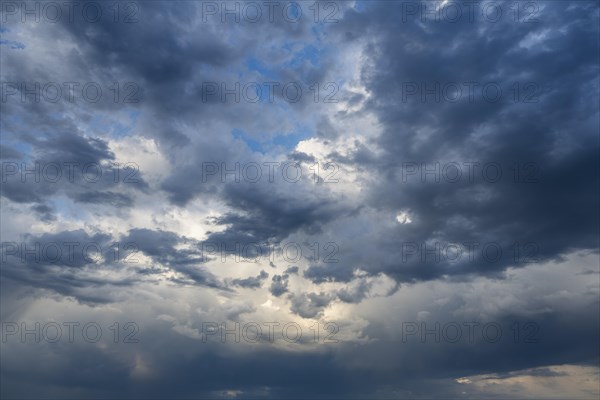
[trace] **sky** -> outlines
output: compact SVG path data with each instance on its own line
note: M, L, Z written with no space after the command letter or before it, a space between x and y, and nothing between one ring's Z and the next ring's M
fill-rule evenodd
M152 1L1 1L0 6L0 159L1 163L0 390L1 398L188 399L597 399L600 395L600 179L600 3L596 1Z

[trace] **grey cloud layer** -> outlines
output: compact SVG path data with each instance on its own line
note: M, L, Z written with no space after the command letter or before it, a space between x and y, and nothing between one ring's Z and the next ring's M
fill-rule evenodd
M57 24L9 25L10 33L23 32L25 49L1 47L2 81L25 81L134 82L139 86L139 103L116 103L107 95L99 102L19 102L19 95L2 103L0 159L5 165L95 164L103 167L103 177L92 183L76 174L74 181L21 181L20 173L8 176L0 191L3 204L15 212L1 239L29 245L58 243L68 262L25 259L2 247L2 321L34 316L41 301L51 313L65 304L84 308L99 319L111 307L140 321L143 342L120 351L77 345L35 351L25 345L3 348L2 395L220 397L227 391L241 391L238 397L461 397L465 389L473 399L491 395L455 382L455 378L493 373L497 379L559 375L548 367L561 364L598 365L598 292L596 288L599 227L599 8L597 2L541 2L537 24L515 23L508 15L498 22L422 23L417 16L404 23L400 4L375 0L354 8L350 2L338 3L338 24L313 24L309 14L295 25L280 18L259 23L201 23L201 2L141 2L140 21L134 24L67 22ZM221 321L337 319L341 333L352 333L337 346L257 347L199 340L203 321ZM222 182L219 174L203 178L204 163L299 162L305 169L320 159L274 140L296 136L324 144L327 159L361 175L353 182L331 187L305 176L298 182ZM202 98L202 82L268 81L322 83L348 76L346 57L359 67L355 82L341 82L341 104L313 103L310 91L297 103L234 103ZM272 252L283 241L339 245L338 262L330 263L305 255L296 263L266 260L257 266L231 262L219 270L202 251L206 244L223 245L227 254L238 245L260 244ZM500 343L400 342L399 334L405 321L440 323L474 321L499 323L506 331ZM505 175L498 183L405 180L406 166L453 162L499 163ZM140 169L134 183L114 179L115 163L132 161L120 159L112 146L130 138L151 140L168 167L157 174ZM458 102L421 100L420 93L405 99L406 83L432 86L436 83L495 82L505 90L500 101L470 100L464 93ZM458 263L417 256L404 261L403 244L468 243L494 243L505 250L499 259L489 263L480 252ZM182 221L203 226L191 236L164 226L163 215L201 209L206 219ZM514 342L510 325L534 322L543 336L540 344ZM105 252L93 262L63 245L68 242L99 244ZM514 102L512 84L536 83L536 103ZM373 116L378 133L340 130L344 122ZM535 164L537 182L513 182L513 165ZM535 244L536 263L516 262L513 243ZM126 243L133 243L142 261L126 264L127 251L111 259ZM17 222L33 213L43 222L30 234ZM135 126L122 134L103 125L122 124L135 114ZM119 217L122 224L109 233L102 216ZM351 151L341 144L345 136L357 137ZM400 211L408 213L411 223L395 220ZM342 88L350 83L365 89L360 93ZM265 68L251 68L253 58Z

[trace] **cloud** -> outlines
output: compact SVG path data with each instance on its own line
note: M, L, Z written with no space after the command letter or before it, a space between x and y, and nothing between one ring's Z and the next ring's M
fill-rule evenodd
M8 12L0 61L3 90L0 146L2 214L1 320L44 324L67 321L98 322L103 328L102 340L94 345L82 339L53 343L16 340L2 345L2 397L463 398L598 398L598 202L599 104L598 7L597 2L479 3L472 22L464 7L461 21L431 20L454 2L379 2L273 3L272 19L264 3L259 23L245 17L254 3L146 2L119 5L82 3L78 7L102 7L103 17L95 24L81 18L37 22ZM237 93L206 97L207 82L220 89L275 81L280 84L271 99L264 90L259 101L235 100ZM235 324L263 325L260 341L247 340ZM304 89L297 102L288 102L281 88L292 81ZM90 102L81 89L92 82L103 90L100 100ZM31 89L51 82L64 89L58 101L48 101L53 91ZM137 323L139 343L123 343L129 322ZM244 176L248 164L264 167L257 183ZM296 182L281 172L285 162L302 171ZM228 328L226 337L204 331L207 322ZM504 10L498 22L479 12L486 7ZM302 250L295 260L281 251L287 242ZM502 329L498 342L489 340L482 327ZM283 334L299 326L303 334L296 342ZM457 326L462 329L459 341L447 340ZM64 84L76 82L72 101ZM277 329L271 342L265 321ZM132 12L136 21L120 21ZM267 165L276 165L272 179Z
M267 279L269 275L266 271L261 271L259 275L255 277L251 277L242 279L235 279L231 281L232 284L243 288L258 288L262 286L262 281Z
M296 314L304 318L314 318L323 312L324 308L328 306L332 298L328 295L324 293L310 293L306 294L300 294L298 295L294 294L290 295L291 304L291 311Z
M288 292L289 278L287 274L282 275L275 275L273 276L271 285L269 290L274 296L278 297L287 292Z

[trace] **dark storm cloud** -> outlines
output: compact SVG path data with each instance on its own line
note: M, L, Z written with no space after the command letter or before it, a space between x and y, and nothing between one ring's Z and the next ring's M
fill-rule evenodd
M129 388L139 395L181 397L218 390L241 390L251 398L259 388L270 387L269 392L258 396L278 398L287 397L294 398L328 394L339 399L350 394L369 397L376 391L386 394L404 392L403 398L446 398L451 394L460 395L466 388L455 383L453 379L474 374L491 373L498 378L543 375L558 375L543 368L537 371L520 371L524 369L569 363L583 364L599 351L595 332L598 328L597 322L589 318L588 311L598 312L598 305L593 296L589 296L591 310L568 300L562 303L573 312L545 311L541 317L533 319L537 326L533 342L524 341L531 330L522 331L516 342L512 325L517 322L521 327L533 320L508 311L491 320L478 318L474 315L451 316L464 300L458 292L449 302L439 307L424 323L431 332L436 332L435 324L458 323L463 329L461 340L453 343L445 339L442 328L438 328L439 338L430 332L423 341L420 331L403 342L400 322L412 321L392 312L380 322L374 321L364 332L364 336L379 339L359 344L341 341L332 347L323 347L315 352L296 352L269 347L251 353L236 350L242 343L221 343L218 335L207 343L179 335L149 322L141 327L142 344L149 351L144 354L144 364L153 375L153 379L127 381ZM95 347L69 346L59 350L65 352L80 352L81 366L95 366L94 370L113 371L122 361L119 357L106 359L99 367L93 354ZM72 363L56 365L62 376L76 376L82 391L98 392L93 379L85 380L77 374L69 374ZM315 313L327 301L324 297L310 292L310 301L299 302L304 312ZM493 322L502 327L503 333L498 341L491 342L482 335L482 325ZM121 385L104 387L108 398L114 393L123 393ZM478 323L471 342L465 323ZM68 391L72 381L60 381L56 390ZM24 383L10 379L10 387L22 390ZM30 374L45 376L44 372L29 368ZM138 349L126 347L121 354L125 355ZM535 305L542 305L549 300L540 297ZM485 393L475 393L470 390L474 397L485 397ZM396 320L398 325L380 326ZM345 332L346 326L340 325L340 333ZM35 387L43 385L43 381L34 383ZM48 351L59 351L55 345ZM312 339L313 331L305 332ZM414 321L421 330L420 321ZM33 360L40 354L31 354ZM135 367L128 364L129 372ZM313 304L309 310L305 304Z
M54 211L50 206L43 204L39 204L31 207L31 209L39 215L42 221L47 222L52 222L57 220L56 216L54 215Z
M284 272L284 274L297 274L299 270L300 269L296 266L290 266L292 267L288 267Z
M5 160L11 160L20 159L22 156L22 154L16 150L10 147L4 145L0 145L0 159Z
M45 233L41 235L26 235L22 242L2 241L2 278L7 279L15 284L21 284L37 288L48 289L65 296L69 296L86 303L108 303L114 301L106 287L130 286L136 281L131 278L122 278L94 277L89 271L95 269L109 270L113 267L105 265L106 261L112 261L113 239L110 235L99 233L90 235L82 230L75 230L56 233Z
M334 299L331 295L324 293L310 293L306 294L302 293L302 294L290 294L291 306L291 312L292 312L304 318L316 318L329 304Z
M119 193L111 192L101 192L95 191L93 192L88 192L79 194L75 196L76 201L84 203L104 204L108 204L112 205L116 207L131 207L133 204L133 200L128 196Z
M396 338L384 345L373 343L369 357L377 358L389 351L405 360L416 360L408 368L400 367L407 378L423 376L436 377L457 377L495 371L501 375L521 375L510 371L515 371L548 365L597 363L597 353L600 348L592 333L599 328L598 321L584 316L588 311L575 312L576 315L568 315L558 310L549 310L545 313L534 317L525 317L514 311L507 311L490 320L449 318L438 314L423 321L402 321L406 324L414 324L418 332L414 335L409 335L399 327L400 332L395 332ZM461 339L453 343L445 337L441 331L452 324L460 325ZM473 340L468 339L468 324L474 321L480 325L473 325ZM490 335L484 334L482 328L487 324L496 326L489 330ZM497 326L501 333L496 340L490 334ZM587 303L595 312L598 308L590 296ZM434 333L424 334L426 328L436 333L436 323L439 328L439 338ZM446 310L456 309L456 304L452 303ZM514 330L517 325L520 329L517 337ZM366 335L372 329L367 329Z
M271 285L269 289L274 296L278 297L287 292L288 292L289 278L290 277L286 274L282 275L275 275L273 276Z
M55 195L65 194L72 199L79 202L111 205L117 207L131 207L134 201L130 195L109 190L110 189L125 191L129 188L145 191L148 186L135 164L120 166L114 163L114 154L109 150L107 142L103 139L86 137L79 134L59 131L48 131L42 138L26 133L20 136L21 143L25 144L32 149L31 154L26 157L23 153L19 159L2 162L2 185L0 193L11 201L19 203L43 203Z
M225 243L238 243L242 244L251 243L280 243L292 233L302 231L310 235L320 232L322 226L340 215L346 213L344 207L336 208L335 201L310 195L302 191L298 184L287 183L289 191L284 194L270 189L268 184L262 185L227 185L223 195L228 205L236 210L216 219L216 224L228 226L224 231L212 233L208 238L206 242Z
M367 298L374 285L374 282L363 278L358 278L356 284L351 287L346 287L341 289L336 292L337 298L341 301L345 303L359 303L366 298ZM400 285L397 283L387 291L386 296L392 295L399 289Z
M41 139L33 135L26 136L26 142L34 147L42 158L48 160L61 160L66 159L72 162L81 164L94 163L99 163L104 160L110 160L114 159L114 155L109 149L107 142L99 138L88 138L69 132L51 131L46 133Z
M256 24L243 19L239 24L230 19L222 23L220 14L214 16L204 15L205 11L202 2L158 2L138 4L139 9L135 23L125 24L116 24L110 19L103 19L92 25L83 20L72 22L64 21L64 26L78 42L84 43L89 56L98 66L111 67L116 64L129 70L133 76L138 76L151 83L157 88L162 88L162 83L172 83L191 78L195 68L203 64L215 67L223 67L239 59L249 47L252 51L261 44L253 39L261 39L274 32L283 33L290 39L301 39L309 33L310 19L303 18L299 23L292 24L286 20L280 12L273 14L273 21L268 22L266 17ZM235 37L241 42L234 46L223 33L248 31L249 35ZM153 51L149 52L142 46L131 46L143 43L153 44ZM110 7L103 6L106 13L111 11ZM188 36L194 40L177 40ZM282 2L280 6L284 7L289 2ZM105 57L109 53L113 58ZM216 3L219 8L223 3Z
M139 90L138 102L125 104L113 101L109 94L98 103L72 106L62 101L51 105L43 102L24 105L14 100L7 104L14 113L35 111L34 121L28 121L25 129L12 121L5 122L7 130L16 132L38 130L45 126L56 128L60 124L68 125L68 118L58 121L44 120L41 116L75 113L79 121L92 122L98 112L113 112L123 108L140 111L142 115L137 128L140 135L158 139L161 151L174 166L160 185L174 205L183 206L196 197L214 194L218 187L211 181L205 184L199 180L203 161L239 161L249 155L249 150L232 149L229 130L222 126L222 121L234 121L238 127L258 132L271 131L281 133L278 125L281 114L270 104L224 104L212 98L207 101L201 97L204 82L233 83L277 81L283 83L301 81L306 92L298 103L287 104L291 124L313 100L308 87L316 81L323 85L333 60L334 52L319 51L316 64L287 49L314 41L317 34L309 7L303 4L304 16L298 23L291 23L282 16L281 10L288 2L282 2L272 21L265 15L261 22L221 23L219 16L202 21L203 2L150 2L137 4L139 12L134 23L115 23L109 16L91 24L83 19L72 21L65 19L50 27L43 25L49 34L58 32L65 41L71 41L78 46L66 55L64 80L80 82L96 81L101 84L133 82ZM56 80L55 76L45 73L41 66L31 65L18 57L5 60L8 81L20 82L35 77L42 81ZM270 64L266 70L248 70L248 59L269 59ZM276 38L286 50L266 47L260 44ZM112 16L113 9L101 3L104 15ZM265 113L265 118L256 118L257 113ZM245 71L242 75L234 71Z
M65 22L65 26L79 42L84 44L89 53L87 55L88 59L98 66L106 68L116 64L130 72L132 76L138 76L145 81L151 82L159 88L164 84L191 77L193 67L203 63L214 66L222 66L231 61L234 49L228 46L226 42L213 31L208 29L201 31L194 41L186 42L179 41L178 37L183 37L196 19L197 4L193 2L176 2L167 7L161 2L140 3L140 16L134 24L116 24L109 19L104 19L91 26L84 20L74 23ZM152 52L141 46L131 46L139 43L153 43ZM164 20L171 22L164 26ZM159 25L164 28L155 29Z
M231 281L232 285L237 286L244 288L257 288L261 287L263 281L267 279L269 275L266 271L261 271L260 274L255 277L251 277L242 279L234 279Z
M78 43L78 51L70 54L71 76L86 78L89 74L89 68L104 81L134 82L140 90L135 93L139 102L126 105L148 112L141 124L142 134L155 137L172 150L191 144L203 132L190 133L188 130L201 131L209 127L210 121L236 120L242 126L262 130L266 124L257 124L255 119L257 106L269 113L271 108L253 104L221 104L217 97L203 98L203 84L207 82L226 83L230 87L236 82L271 81L275 79L282 82L294 81L309 82L306 88L316 80L321 81L326 70L323 66L315 66L306 61L290 65L277 65L278 61L282 63L287 62L276 50L264 47L260 44L277 37L285 47L314 35L311 29L311 19L307 16L297 23L290 23L282 17L281 12L275 13L273 21L269 22L266 14L260 22L222 23L219 16L202 20L203 2L149 2L136 4L139 10L135 23L117 23L106 17L91 25L84 20L72 22L67 20L57 25L66 31L68 40ZM281 60L271 59L274 64L268 68L277 71L274 76L264 76L259 71L247 71L248 58L269 57L274 51ZM290 108L299 108L309 103L312 96L307 94ZM94 109L114 109L122 105L104 101ZM105 13L110 15L114 10L102 4ZM232 72L236 70L246 71L244 75Z
M130 381L132 347L124 346L119 358L113 353L98 352L93 346L65 346L59 349L55 346L47 350L49 354L59 350L77 359L74 363L56 364L44 356L44 364L54 366L41 370L36 362L29 368L29 372L39 377L34 388L30 386L30 390L37 393L52 393L58 397L69 397L68 388L73 380L81 385L80 394L100 393L104 396L111 397L117 392L135 397L146 396L175 398L184 397L218 398L223 393L229 390L240 390L245 393L241 397L268 397L309 396L312 388L318 387L321 394L334 394L341 388L344 393L349 389L357 389L360 385L346 382L347 376L337 368L333 352L309 354L290 352L273 348L264 352L249 354L241 354L214 343L205 343L181 337L163 329L156 329L156 334L141 340L154 349L145 359L153 378ZM24 386L33 384L17 377L2 387L3 397L20 393ZM170 350L166 353L157 338L168 338ZM104 371L105 367L107 372L102 374L103 379L97 380L93 371ZM16 354L6 351L6 359L14 360ZM19 377L24 372L15 365ZM269 386L268 393L263 391Z
M289 155L289 159L293 161L300 162L309 163L313 163L317 160L312 156L305 153L294 151Z
M348 263L340 263L323 266L324 265L311 265L303 274L304 277L310 280L314 283L318 284L330 281L337 281L348 282L352 280L354 276L354 270L351 263L347 262ZM373 257L369 260L373 261Z
M234 163L246 157L239 144L225 145L228 141L223 137L218 140L207 140L191 153L188 161L177 165L166 179L160 183L161 188L167 195L172 204L183 207L196 197L218 196L223 190L223 181L221 173L221 165L230 160ZM208 173L215 164L218 168L217 173ZM215 132L208 132L209 136ZM232 168L230 163L227 167Z
M553 259L576 249L597 249L598 225L598 106L598 6L591 3L544 2L538 23L516 23L508 17L497 22L421 23L418 16L402 24L402 9L386 2L372 2L361 12L350 11L336 29L346 40L367 42L365 53L371 61L362 68L361 79L370 95L367 106L381 121L383 132L376 142L383 155L376 159L356 153L352 156L338 161L379 171L369 189L369 206L393 214L408 209L414 222L382 231L377 246L371 242L349 247L360 251L343 253L342 262L349 264L355 259L372 274L384 272L400 281L434 279L442 275L494 274L510 265L524 266L515 260L511 243L535 245L536 262ZM432 243L495 243L504 250L499 260L490 263L479 254L472 262L459 264L425 261L419 257L402 263L402 244L408 242L420 244ZM472 103L463 88L463 95L457 102L437 101L431 93L422 100L420 89L415 96L406 96L406 83L432 88L438 84L475 82L482 86L490 82L498 84L504 93L498 102L487 101L479 94ZM500 166L503 176L499 182L485 182L480 175L474 183L462 178L459 182L435 181L433 176L421 177L422 170L440 164L440 169L451 162L476 162L483 166L494 163ZM345 267L313 266L305 275L318 283L328 278L345 281L352 279ZM514 101L513 84L522 85L534 82L536 101L530 102ZM527 164L536 169L534 183L514 179L515 169ZM419 165L415 180L405 180L406 164Z
M19 259L21 263L32 268L45 268L55 264L72 268L81 268L87 265L94 264L101 260L106 254L102 253L102 249L107 252L112 238L109 234L98 233L91 235L82 230L75 230L56 233L47 233L36 235L27 234L23 243L18 243L19 248L15 249L7 245L3 247L3 257L13 257L15 264ZM88 249L80 248L90 243L94 245Z
M71 296L83 302L96 303L96 302L109 303L115 300L107 288L111 287L130 286L143 280L155 280L168 269L182 274L186 279L172 279L182 284L194 284L228 291L224 284L201 264L205 261L202 256L197 242L179 236L171 232L155 231L144 229L134 229L129 231L128 235L120 240L104 233L89 234L82 230L67 231L37 235L26 235L23 241L2 241L2 277L27 286L52 290L65 296ZM112 278L95 276L99 271L110 272L120 272L126 275ZM150 257L157 265L153 266L144 265L137 257L142 254ZM176 246L192 245L190 249L176 248ZM249 278L248 282L242 281L239 286L253 281ZM267 279L262 274L255 279Z
M202 253L198 242L178 235L172 232L158 231L147 229L132 229L123 241L129 243L133 243L139 251L148 256L161 265L169 267L190 279L193 283L214 288L225 289L222 283L209 271L202 265L206 260ZM175 248L186 244L190 248ZM183 283L185 281L177 281Z
M72 23L65 21L64 26L71 38L81 46L82 54L78 54L80 62L90 63L105 75L111 68L117 67L119 81L134 82L139 90L135 97L140 103L132 105L150 111L149 119L153 128L151 133L170 145L181 146L189 143L189 138L178 128L181 118L177 116L197 111L201 100L201 90L190 90L190 85L194 86L197 73L204 67L224 67L240 58L241 52L229 44L217 29L206 25L199 28L191 27L196 19L198 4L194 2L179 2L166 5L161 2L139 3L139 17L135 23L116 24L108 18L90 25L85 20ZM217 80L214 74L210 73L203 77L207 80Z

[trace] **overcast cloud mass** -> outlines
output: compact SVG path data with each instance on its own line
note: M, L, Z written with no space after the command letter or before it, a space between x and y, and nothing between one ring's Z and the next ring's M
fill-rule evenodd
M596 1L171 1L0 1L1 144L0 398L390 399L498 399L545 398L596 399L600 398L600 3Z

